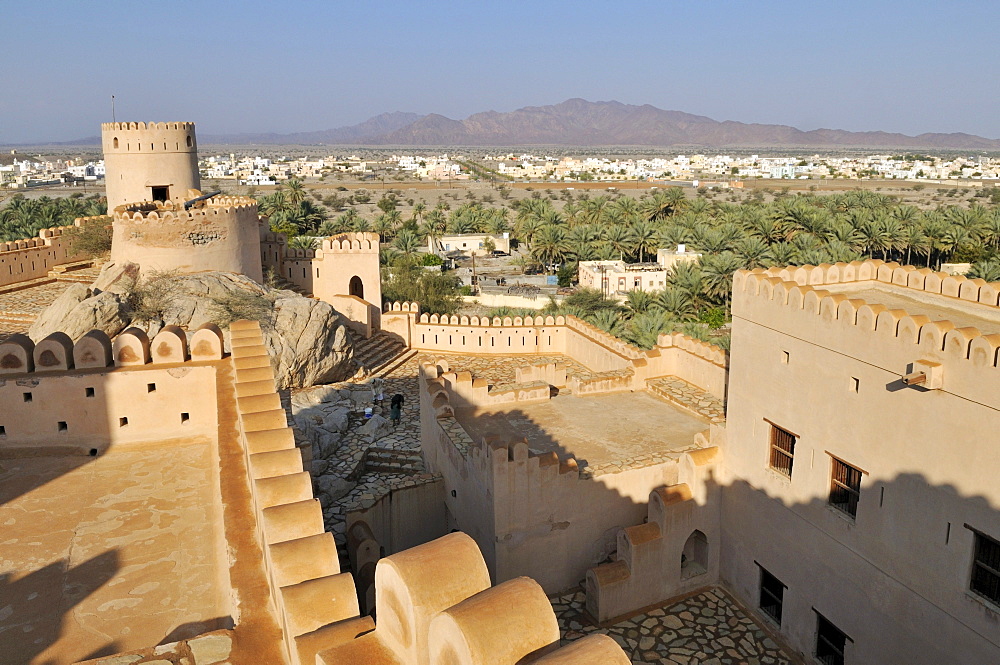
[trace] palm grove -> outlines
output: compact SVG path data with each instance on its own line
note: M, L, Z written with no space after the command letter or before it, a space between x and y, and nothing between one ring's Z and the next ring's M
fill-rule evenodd
M291 248L315 249L321 237L347 231L371 231L381 234L385 299L418 301L429 312L454 313L461 306L457 281L450 274L423 270L441 259L419 251L430 238L459 233L510 233L522 246L511 262L518 266L563 264L563 279L575 273L577 261L598 259L649 260L659 248L684 244L703 255L698 263L678 265L661 291L629 293L624 304L582 289L559 304L549 303L546 312L576 315L641 347L651 347L659 333L677 329L705 339L728 318L732 271L742 268L829 263L872 257L938 269L943 262L971 262L970 276L1000 282L1000 207L985 189L971 202L925 209L902 203L895 197L865 190L825 195L780 193L770 202L758 194L740 202L714 200L702 190L692 199L680 188L661 189L634 199L619 192L591 196L585 193L538 191L518 200L502 187L495 198L492 193L450 191L432 207L389 189L376 200L370 191L341 189L324 197L293 179L272 194L258 196L261 212L268 217L272 230L287 234ZM0 209L0 237L7 239L30 237L40 228L68 223L74 217L103 212L100 199L26 199L16 196ZM490 314L515 315L528 312L497 310Z
M574 314L639 346L650 348L659 333L678 330L707 339L728 317L732 272L741 268L831 263L871 257L938 269L943 262L972 262L970 276L1000 282L1000 208L985 193L969 204L922 209L877 192L857 191L825 195L780 193L769 203L759 194L739 203L711 200L705 191L690 199L681 188L669 188L634 198L619 193L596 195L532 191L529 197L512 201L509 190L500 189L498 202L491 194L452 194L429 209L425 203L401 198L398 189L384 193L370 212L359 212L372 198L368 192L311 201L300 183L293 183L261 200L261 210L271 214L272 228L289 233L292 247L315 247L316 237L347 231L374 231L383 237L382 260L387 277L384 292L388 300L419 300L428 311L453 314L460 306L452 279L419 270L419 264L434 260L418 251L430 237L461 233L511 233L523 246L512 262L519 266L563 264L565 274L575 273L578 260L619 259L631 262L651 260L658 248L684 244L703 255L698 263L678 265L661 291L630 291L624 304L581 289L560 304L549 303L546 312ZM502 308L490 314L514 315L530 313Z

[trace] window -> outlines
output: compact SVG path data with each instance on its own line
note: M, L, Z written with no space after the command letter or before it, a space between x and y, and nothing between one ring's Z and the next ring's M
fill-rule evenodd
M119 420L119 426L122 427L126 427L128 424L128 418L126 417L120 417Z
M156 391L156 384L154 383L150 383L148 384L147 385L147 393L151 393Z
M792 473L792 469L794 457L794 449L796 441L795 435L777 426L772 424L770 438L770 467L782 474L790 478Z
M817 613L816 659L825 665L844 665L844 653L848 637L833 624Z
M68 423L65 421L58 421L57 424L57 430L60 432L64 432L68 430Z
M759 608L780 625L782 617L783 593L785 586L775 577L762 567L760 568Z
M6 431L5 426L0 426L0 438L6 438Z
M180 414L181 422L182 424L188 422L190 419L190 414L187 412L183 412Z
M33 398L32 393L30 392L26 392L22 394L23 396L23 402L28 403L32 402Z
M975 540L974 559L970 585L970 589L975 593L995 603L1000 604L1000 542L982 534L974 532Z
M151 186L151 196L153 201L165 201L169 200L169 186Z
M857 513L857 506L860 495L860 488L862 471L833 457L832 481L829 499L829 504L854 518Z
M87 387L86 389L85 387L85 393L86 397L91 398L95 396L95 388L91 387Z

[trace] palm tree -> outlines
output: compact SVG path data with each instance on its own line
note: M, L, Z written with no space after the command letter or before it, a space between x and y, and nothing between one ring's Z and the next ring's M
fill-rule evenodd
M302 250L316 250L320 245L320 238L310 236L300 235L292 238L288 241L287 245L289 249Z
M418 235L414 232L408 229L402 229L396 237L393 243L394 246L402 255L409 256L415 253L421 244Z
M558 225L544 225L536 235L531 250L533 258L546 265L563 262L571 250L569 239L565 228Z
M624 254L632 252L634 248L631 234L626 227L615 225L604 227L600 243L601 242L606 245L610 250L619 255L619 260L624 260Z
M284 195L293 206L299 206L306 198L306 191L303 182L297 178L293 178L286 182Z
M727 251L717 255L703 256L701 260L701 268L703 279L705 296L716 301L721 300L728 312L732 288L732 281L733 273L743 267L743 262L736 254Z
M654 223L648 220L639 219L630 229L630 239L633 246L639 254L640 262L645 262L646 255L651 250L655 251L657 247L657 229Z
M633 315L642 313L647 311L654 306L656 301L653 295L649 292L641 290L631 290L626 293L625 309Z
M689 320L694 318L696 311L694 302L690 294L682 288L671 286L662 290L657 294L656 305L670 316L679 320Z

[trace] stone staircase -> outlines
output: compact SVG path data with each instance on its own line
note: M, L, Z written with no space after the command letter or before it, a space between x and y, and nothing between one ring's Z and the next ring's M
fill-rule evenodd
M309 293L299 286L288 281L284 278L279 276L275 276L272 281L273 287L275 289L292 291L306 297L313 297L311 293Z
M358 373L358 378L364 378L372 376L384 376L416 354L416 351L410 350L397 338L379 330L370 339L365 339L352 329L347 328L354 344L355 352L354 359L359 368Z
M424 467L422 455L418 451L398 450L373 446L366 450L363 465L364 472L376 472L390 474L397 474L414 475L424 473Z
M715 396L683 380L673 376L668 376L646 380L646 387L651 394L680 408L703 418L714 424L724 423L726 418L724 402Z
M91 284L96 280L100 273L101 267L90 261L76 263L59 265L50 270L47 278L56 280L58 282Z

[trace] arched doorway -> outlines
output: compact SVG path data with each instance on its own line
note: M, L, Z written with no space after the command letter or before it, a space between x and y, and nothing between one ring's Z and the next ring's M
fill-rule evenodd
M681 559L681 578L685 579L705 573L708 569L708 542L704 533L699 530L694 530L685 543Z
M364 293L363 284L361 278L357 276L353 276L349 282L349 295L364 299Z

